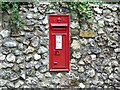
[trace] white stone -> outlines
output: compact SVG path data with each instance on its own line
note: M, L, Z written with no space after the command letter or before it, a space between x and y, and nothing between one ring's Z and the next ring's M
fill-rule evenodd
M53 76L48 72L46 74L45 72L45 77L49 78Z
M34 59L37 60L38 60L42 57L36 53L35 55L34 53Z
M80 65L84 65L86 64L82 61L84 60L80 60L78 64Z
M86 45L88 43L87 39L83 38L84 39L80 39L80 43L83 45Z
M58 73L56 76L60 78L63 76L61 73Z
M120 52L120 48L117 48L113 50L117 53Z
M0 54L0 60L5 60L6 56L1 53Z
M72 29L78 28L79 27L79 23L77 22L72 22L70 26Z
M0 34L1 34L3 38L10 36L11 31L9 30L2 30L1 32L0 30Z
M16 60L16 58L14 54L8 54L6 58L8 62L15 62Z
M78 72L79 71L80 72L84 72L84 70L85 70L83 66L79 66Z
M77 50L80 49L80 45L79 41L75 40L74 39L71 45L71 46L73 50Z
M24 82L20 80L15 84L15 88L19 88L20 86L24 84Z
M0 87L5 86L5 83L6 85L8 81L6 80L0 79ZM2 88L2 90L3 90L3 89Z
M118 61L115 60L111 62L111 64L113 67L117 67L119 65Z
M94 54L90 56L92 57L91 58L92 60L96 60L96 55Z
M99 26L102 27L104 26L104 20L99 20L98 23Z
M76 63L76 60L75 59L71 59L71 63Z
M95 75L95 70L93 69L89 70L88 69L87 73L89 77L94 77Z
M35 13L39 11L38 10L36 6L33 10Z
M98 31L98 34L104 34L105 33L101 27Z
M39 80L43 80L44 79L44 75L37 71L36 70L36 74L35 74L38 78Z
M81 57L81 53L80 52L76 52L74 51L72 55L73 57L79 59Z
M81 88L85 88L85 85L82 83L80 83L79 86Z
M102 9L101 9L97 7L98 8L94 8L94 11L99 14L102 14Z
M30 12L27 16L28 20L29 19L33 18L33 14L31 13Z

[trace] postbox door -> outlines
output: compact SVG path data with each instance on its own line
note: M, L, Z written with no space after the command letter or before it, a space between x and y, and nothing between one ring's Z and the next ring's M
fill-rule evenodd
M49 39L50 37L49 44L49 60L50 58L49 65L49 70L52 71L69 71L70 68L69 67L70 54L69 41L69 15L50 15L49 18Z
M65 46L66 39L66 35L56 34L54 35L52 35L52 40L53 40L51 44L52 44L52 49L51 47L52 51L52 53L51 51L52 55L51 59L52 61L52 65L53 67L51 68L56 69L65 69L66 67L66 44Z

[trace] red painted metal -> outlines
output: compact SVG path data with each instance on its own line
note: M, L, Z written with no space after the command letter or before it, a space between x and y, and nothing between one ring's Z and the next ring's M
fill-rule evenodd
M69 35L69 15L49 15L49 70L52 71L69 71L70 69L70 50ZM59 42L59 39L58 41L56 39L58 35L58 38L61 38ZM58 44L58 46L57 48L57 43L56 45L57 41L60 46ZM60 41L62 42L61 44Z

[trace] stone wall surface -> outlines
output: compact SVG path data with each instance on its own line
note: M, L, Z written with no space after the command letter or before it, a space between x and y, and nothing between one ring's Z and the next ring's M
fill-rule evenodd
M70 35L71 40L70 63L70 68L71 68L69 72L49 72L49 38L48 33L49 35L48 24L48 14L60 14L64 13L69 14L68 12L63 9L47 9L52 4L48 3L40 4L35 4L21 5L19 15L25 20L25 24L24 29L20 31L19 35L11 35L12 30L9 30L7 22L3 22L3 30L0 26L0 83L0 90L3 88L39 88L43 87L52 88L70 87L87 88L116 88L120 89L120 20L120 10L119 5L115 4L106 4L98 5L92 4L91 6L94 12L94 18L93 23L91 27L97 34L95 38L83 38L79 36L80 31L88 29L89 31L89 27L85 24L82 24L81 29L77 21L71 18L70 29L71 37ZM3 14L3 20L6 20L8 16Z

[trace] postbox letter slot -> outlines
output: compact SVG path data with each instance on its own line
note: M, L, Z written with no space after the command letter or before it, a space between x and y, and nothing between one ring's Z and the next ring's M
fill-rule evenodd
M65 28L69 25L65 24L53 24L52 22L51 26L54 28Z
M53 28L66 28L66 26L53 26Z

